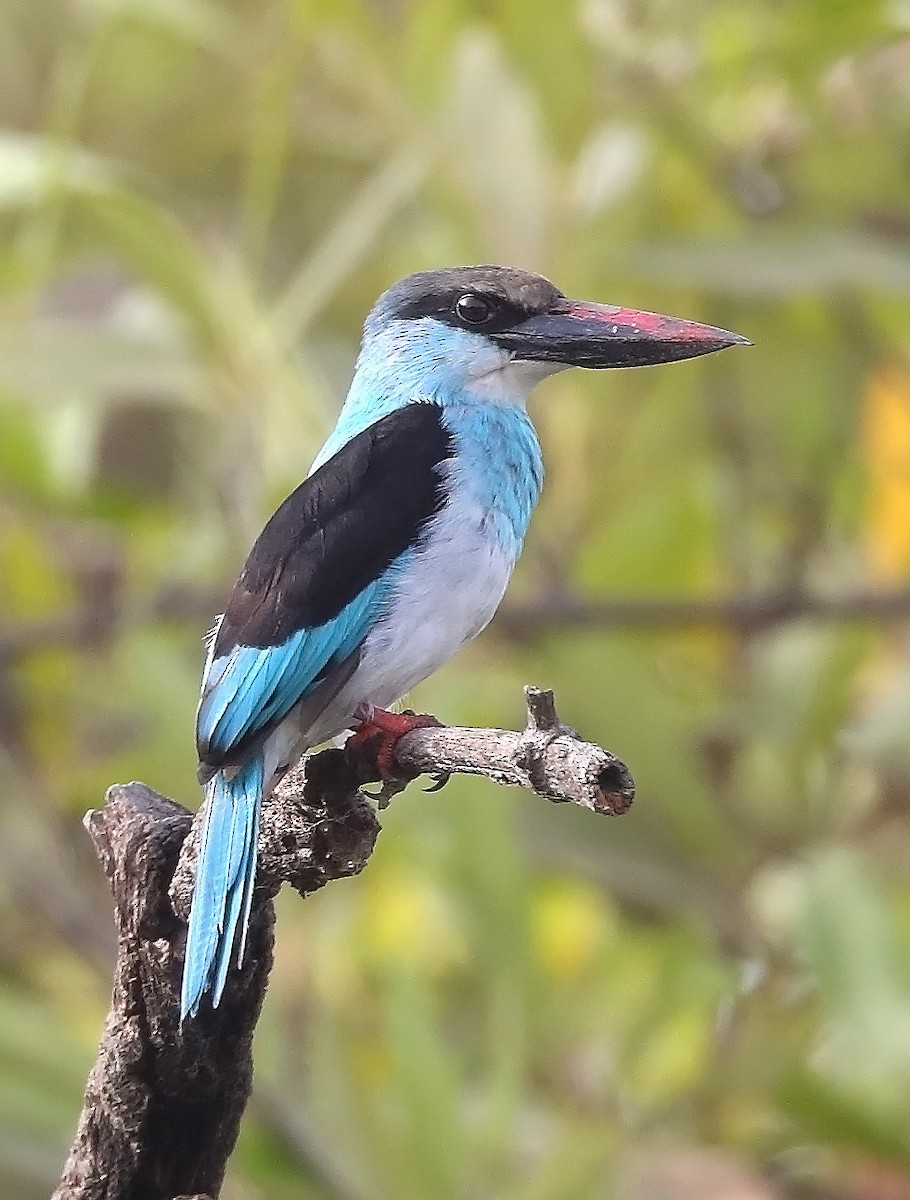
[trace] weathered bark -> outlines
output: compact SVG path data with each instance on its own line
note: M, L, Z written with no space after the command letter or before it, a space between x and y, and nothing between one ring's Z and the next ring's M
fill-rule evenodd
M243 969L233 970L218 1010L205 1006L197 1017L179 1026L179 996L186 928L195 864L198 824L186 809L137 782L110 788L104 808L87 813L86 825L113 891L118 951L111 1005L96 1062L90 1074L74 1142L53 1200L193 1200L217 1196L250 1092L253 1070L251 1047L272 964L274 896L285 881L305 896L332 880L359 873L370 857L379 829L374 804L358 788L377 777L375 763L348 760L343 750L326 750L308 757L286 777L263 807L256 888ZM446 727L417 729L399 741L395 756L403 778L383 785L383 803L416 774L474 773L530 789L554 801L579 803L600 813L623 813L632 802L633 784L624 764L557 722L551 694L527 688L529 723L524 732Z

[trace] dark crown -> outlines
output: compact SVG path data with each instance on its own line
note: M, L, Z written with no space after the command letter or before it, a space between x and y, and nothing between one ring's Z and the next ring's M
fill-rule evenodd
M482 323L484 332L495 332L520 322L531 316L549 311L562 297L562 293L545 277L516 268L485 265L448 268L412 274L399 281L381 295L366 321L367 333L375 331L390 321L432 317L457 327L469 327L473 323L458 314L459 301L467 297L477 297L487 302L491 310L490 318Z

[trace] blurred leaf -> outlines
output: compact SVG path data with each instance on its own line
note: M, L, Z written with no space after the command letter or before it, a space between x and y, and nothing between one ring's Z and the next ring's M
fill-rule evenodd
M885 1161L910 1166L910 1146L903 1111L874 1103L868 1095L857 1095L852 1088L841 1086L807 1072L795 1071L784 1082L779 1091L779 1100L785 1113L798 1124L802 1135L811 1137L823 1144L880 1158Z
M673 282L677 286L707 288L719 294L763 299L841 291L850 287L871 287L905 297L910 291L910 256L888 241L846 231L813 228L802 232L761 236L751 232L747 240L726 242L694 241L686 245L648 245L620 253L620 259L645 276Z
M895 918L879 888L857 861L845 851L833 851L817 859L802 875L804 895L799 915L801 943L831 1016L829 1043L819 1056L835 1078L850 1079L856 1096L879 1096L883 1102L899 1103L910 1085L910 961L901 946Z
M223 317L215 274L189 233L172 213L132 190L119 189L99 192L89 198L88 213L101 227L130 266L157 288L169 303L192 323L203 344L220 345L224 335Z
M495 38L482 30L465 31L454 49L451 79L446 100L443 132L448 138L451 185L468 201L476 231L476 242L483 250L482 258L531 266L543 263L545 251L544 235L551 201L546 150L536 97L505 59Z
M392 156L371 175L349 205L298 269L282 294L274 315L275 324L290 341L298 336L330 300L333 294L371 251L378 237L391 217L413 199L428 169L424 156L407 148Z
M4 130L0 134L0 209L18 209L39 204L48 198L54 188L61 186L78 194L95 194L112 186L118 176L113 165L101 157L70 146L55 145L49 140Z
M82 0L83 5L99 19L143 22L206 48L226 53L236 45L240 32L224 6L204 0Z
M185 404L200 393L201 375L197 367L175 343L96 325L58 321L32 322L26 329L12 323L0 324L0 376L6 389L15 391L22 400L36 401L46 408L80 399L94 410L99 405L116 405L138 395L153 397L161 404Z
M433 1018L431 997L425 982L409 971L393 975L386 1005L390 1053L407 1119L406 1137L409 1144L415 1180L412 1195L445 1198L460 1195L465 1161L463 1139L456 1107L455 1062L450 1050L440 1038L437 1023Z

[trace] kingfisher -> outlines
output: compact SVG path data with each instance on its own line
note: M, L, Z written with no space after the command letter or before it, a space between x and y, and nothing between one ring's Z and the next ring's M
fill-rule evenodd
M386 290L367 317L350 390L333 429L304 480L277 509L258 537L209 638L196 723L197 745L205 800L181 991L181 1021L197 1014L204 998L218 1006L233 962L241 967L256 874L257 834L262 801L305 751L350 729L379 729L390 745L412 726L409 716L388 710L483 630L495 614L515 565L544 479L541 451L525 403L539 381L570 366L598 369L668 363L749 342L733 332L673 317L569 299L543 276L507 266L467 266L413 273Z

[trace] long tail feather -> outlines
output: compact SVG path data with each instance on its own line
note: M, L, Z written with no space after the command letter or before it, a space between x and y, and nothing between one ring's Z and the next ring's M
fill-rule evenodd
M181 998L181 1019L195 1015L206 992L211 990L211 1004L216 1008L223 993L239 928L238 966L242 960L255 878L258 823L264 783L262 754L257 754L228 780L220 771L208 784L206 798L206 811L200 843L195 885L188 928Z

